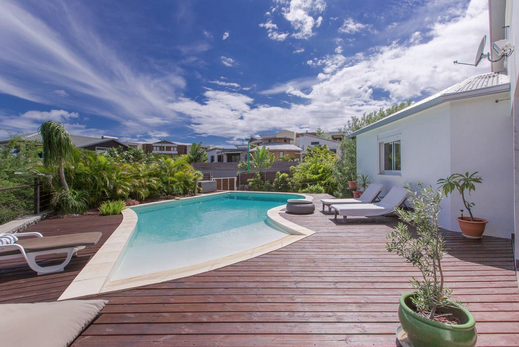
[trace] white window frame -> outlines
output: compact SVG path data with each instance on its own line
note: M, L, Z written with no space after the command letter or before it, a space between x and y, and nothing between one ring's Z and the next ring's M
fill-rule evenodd
M384 175L401 175L402 169L402 144L401 133L398 131L392 131L392 132L378 135L378 146L379 174ZM395 143L400 143L400 169L398 170L395 169L395 161L394 159L396 156L393 157L392 166L392 170L385 170L385 144L392 143L393 153L395 153Z

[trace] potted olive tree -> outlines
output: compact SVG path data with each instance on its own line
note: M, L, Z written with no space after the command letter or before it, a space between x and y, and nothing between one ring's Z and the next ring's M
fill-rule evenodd
M358 177L358 185L361 189L362 190L357 190L353 192L354 198L360 198L360 197L367 188L370 183L371 183L370 178L370 176L366 174L359 174Z
M439 232L438 217L441 209L440 203L445 193L441 190L437 191L430 187L425 188L419 183L420 193L413 192L410 186L405 186L411 193L409 200L413 207L414 211L406 211L397 207L396 212L401 221L396 228L387 235L391 241L386 245L389 252L394 252L419 269L422 275L420 278L412 278L411 282L414 292L404 294L400 297L399 316L402 331L396 333L400 339L404 334L413 346L430 347L457 347L475 347L477 337L474 319L470 312L457 303L449 299L451 292L445 285L441 261L444 254L444 240ZM408 230L408 224L416 228L417 238Z
M476 205L475 204L466 200L467 196L473 191L475 191L475 184L482 183L483 179L478 175L478 172L471 173L467 172L464 174L460 174L456 173L444 179L437 180L440 187L444 192L447 197L450 194L455 190L457 190L461 196L463 203L469 214L469 216L464 217L463 214L457 218L459 225L463 235L468 238L478 239L482 237L487 223L489 222L482 218L477 218L473 216L472 208Z

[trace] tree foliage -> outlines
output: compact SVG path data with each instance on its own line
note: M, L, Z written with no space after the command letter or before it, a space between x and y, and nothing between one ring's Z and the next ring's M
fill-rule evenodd
M38 154L41 152L41 144L33 141L23 141L21 137L10 133L11 138L7 145L0 147L0 187L10 187L34 184L34 179L38 176L36 169L42 165L42 161ZM25 214L32 213L34 207L33 200L33 190L29 188L27 189L19 189L0 192L0 224L4 223Z
M69 187L65 177L64 171L65 167L72 159L75 146L72 141L69 134L62 124L52 121L46 121L40 126L39 131L42 137L43 143L43 162L46 167L58 167L58 171L60 179L61 187L67 194L69 191Z
M207 162L208 157L205 149L202 145L202 142L198 143L199 144L193 143L191 146L190 152L187 156L187 162L191 164L192 163L196 163Z
M333 171L333 175L338 188L334 191L334 195L338 197L352 197L351 193L347 188L348 186L347 181L353 181L357 179L357 160L356 153L357 149L356 142L356 138L349 138L346 136L371 124L387 117L410 106L412 103L410 100L397 104L385 109L382 108L375 112L365 113L360 117L352 116L344 128L338 130L345 135L339 147L339 157Z
M442 190L435 191L432 187L426 188L420 183L418 192L413 191L410 185L406 186L411 195L409 201L414 208L412 212L397 207L396 212L401 221L396 228L387 235L390 241L387 245L388 252L394 252L419 269L422 275L421 279L412 278L411 282L416 294L412 299L417 311L432 320L438 309L450 305L449 298L451 291L444 286L444 276L441 261L445 252L443 238L439 232L438 218L441 210L440 204L445 195ZM409 232L407 224L415 227L418 237L416 238Z
M471 173L467 172L463 174L456 173L444 179L439 179L437 183L438 183L445 193L446 197L450 194L455 190L457 190L461 196L464 206L468 210L471 220L474 221L472 208L476 205L472 202L467 201L467 192L469 196L471 192L475 190L475 185L483 182L482 176L478 176L478 172Z
M331 193L336 189L336 184L332 174L337 158L336 154L328 149L326 145L324 146L315 146L307 150L307 152L302 161L298 166L291 167L292 179L294 187L297 191L304 189L309 186L318 184L318 185L322 186L327 193Z

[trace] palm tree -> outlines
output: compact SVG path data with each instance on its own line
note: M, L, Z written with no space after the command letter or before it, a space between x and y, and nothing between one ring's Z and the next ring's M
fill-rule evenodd
M188 163L192 163L207 162L207 154L205 150L202 145L202 142L198 143L200 144L193 143L190 150L189 154L187 155L187 159Z
M275 155L269 151L269 149L264 146L262 147L258 147L253 153L251 157L251 167L255 170L261 173L261 171L266 170L271 168L275 160ZM266 179L266 171L265 173L265 181Z
M67 132L62 124L51 121L46 121L38 128L43 140L43 158L44 166L48 167L57 165L61 184L68 196L69 192L69 188L65 177L64 168L65 164L73 158L73 152L75 147L70 137L70 134Z

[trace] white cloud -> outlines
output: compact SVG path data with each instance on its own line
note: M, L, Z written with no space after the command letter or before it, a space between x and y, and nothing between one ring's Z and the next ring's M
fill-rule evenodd
M239 88L241 87L240 84L231 82L226 82L215 80L211 81L208 82L210 83L216 84L218 85L228 87Z
M292 52L295 54L303 53L305 50L304 48L300 48L295 50Z
M366 53L346 58L339 54L313 60L309 64L322 68L318 78L300 79L281 84L259 93L267 95L286 93L302 99L303 103L293 102L287 107L278 107L255 104L255 100L243 94L223 91L208 91L204 93L205 100L198 102L185 98L169 105L173 111L188 115L194 123L193 129L201 134L240 138L252 133L285 128L294 130L307 129L314 129L320 126L328 130L334 130L342 126L353 116L372 111L412 98L420 98L445 88L473 75L489 71L488 63L481 64L478 68L463 68L452 63L453 59L470 60L482 35L488 32L488 19L487 2L483 0L472 0L466 12L459 17L439 21L431 24L427 41L394 42L387 46L376 47ZM384 91L388 98L374 98L375 89Z
M343 48L341 46L337 46L335 50L335 53L340 54L342 54L343 50Z
M267 30L268 36L271 39L277 41L284 41L289 35L289 33L281 33L277 31L278 28L276 24L273 23L271 19L270 19L265 23L260 23L259 26L264 28Z
M221 61L224 65L228 67L232 67L238 65L238 63L233 59L228 57L222 56L221 57Z
M58 95L63 97L67 97L68 95L68 94L65 90L61 89L59 90L54 90L53 92Z
M213 35L208 31L207 30L203 30L203 33L205 37L209 39L213 39Z
M222 37L222 40L226 40L230 35L229 31L227 31L225 32L224 33Z
M344 22L340 28L338 30L339 33L353 34L362 30L371 27L367 24L363 24L355 21L351 18L347 18L349 19L344 20Z
M147 117L160 117L175 121L178 116L165 105L175 100L179 90L185 87L185 81L176 69L151 69L146 72L137 72L100 39L91 28L87 27L77 7L69 8L67 2L61 2L47 8L46 11L56 11L59 21L46 23L32 13L33 7L24 8L20 3L6 0L0 2L0 46L5 48L0 56L0 91L12 95L29 100L61 107L73 108L113 119L123 124L130 120L143 126L124 131L142 131ZM53 90L62 90L74 94L76 98L64 98ZM59 29L63 27L67 27L66 32Z
M314 17L324 12L326 8L326 2L322 0L275 0L282 6L281 11L285 19L289 22L295 31L292 36L297 39L307 39L314 35L313 31L314 27L319 27L322 22L322 16Z
M57 122L62 123L71 134L89 136L100 136L103 132L98 129L87 128L85 125L77 123L79 119L79 114L75 112L70 112L63 110L40 111L32 110L19 115L5 114L0 114L0 124L4 127L9 129L17 133L24 133L26 134L35 132L43 122L51 120Z

